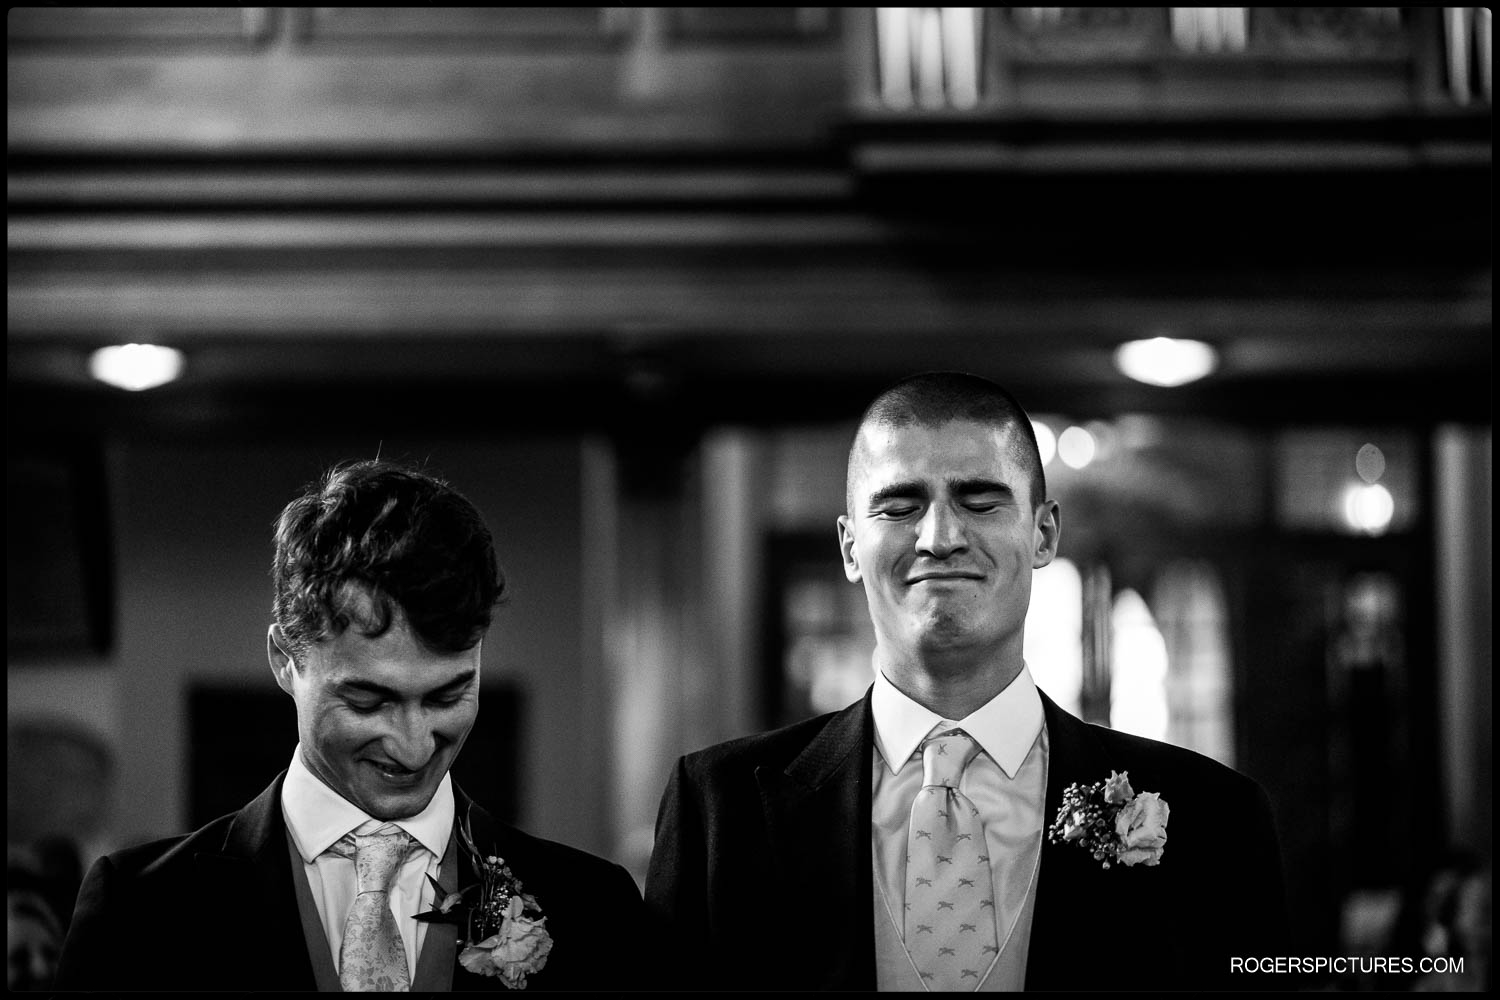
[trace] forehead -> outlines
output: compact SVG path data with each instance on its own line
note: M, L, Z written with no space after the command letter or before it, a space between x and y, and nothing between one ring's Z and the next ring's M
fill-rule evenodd
M959 420L938 425L910 424L899 426L880 424L867 425L860 431L862 460L859 464L859 489L876 489L893 482L913 480L940 482L952 479L995 478L1020 492L1029 485L1026 467L1020 459L1016 428Z
M365 635L356 624L341 633L318 642L309 650L308 659L324 683L335 684L356 681L376 684L397 691L421 692L445 684L467 671L479 669L481 643L460 653L434 652L418 642L404 622L397 618L383 634L373 637Z

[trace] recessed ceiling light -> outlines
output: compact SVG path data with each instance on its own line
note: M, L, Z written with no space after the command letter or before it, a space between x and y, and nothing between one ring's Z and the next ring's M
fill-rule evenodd
M139 391L160 386L179 377L183 367L183 353L175 349L158 345L132 343L101 348L91 354L88 370L96 379L129 391Z
M1200 379L1214 371L1217 366L1217 353L1212 346L1200 341L1157 337L1124 343L1115 351L1115 363L1122 373L1138 381L1157 386L1176 387Z

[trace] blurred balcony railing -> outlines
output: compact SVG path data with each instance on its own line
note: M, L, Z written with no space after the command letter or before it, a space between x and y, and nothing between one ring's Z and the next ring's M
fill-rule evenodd
M850 17L873 25L874 44L855 47L850 56L865 66L855 104L862 109L911 112L1115 108L1154 109L1187 106L1232 108L1351 107L1464 107L1491 102L1491 14L1488 8L1306 7L1231 8L1069 7L953 8L852 8Z
M1491 14L1487 8L1306 7L1286 8L849 8L846 27L853 92L847 133L852 160L862 175L1179 171L1488 168L1491 161Z

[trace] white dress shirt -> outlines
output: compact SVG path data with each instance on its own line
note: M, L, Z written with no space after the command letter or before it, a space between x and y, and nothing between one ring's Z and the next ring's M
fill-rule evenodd
M911 806L922 785L923 767L920 748L927 736L961 728L982 748L960 777L959 790L979 808L990 858L1000 956L980 989L1023 989L1035 893L1034 875L1040 854L1044 822L1047 758L1043 705L1027 667L1023 669L1004 690L963 720L947 720L910 699L877 670L872 699L876 749L872 789L872 842L876 900L877 985L882 989L903 989L910 963L901 945L906 883L906 858ZM889 920L896 932L879 925Z
M338 970L344 925L357 894L357 876L354 860L324 852L343 836L373 818L330 788L305 766L298 744L283 785L281 803L286 822L304 869L330 947L334 968ZM413 917L431 907L435 894L426 876L436 877L452 831L455 812L451 776L445 775L435 795L423 811L413 817L392 821L421 845L412 851L402 865L390 893L391 908L405 946L409 974L414 977L427 926Z

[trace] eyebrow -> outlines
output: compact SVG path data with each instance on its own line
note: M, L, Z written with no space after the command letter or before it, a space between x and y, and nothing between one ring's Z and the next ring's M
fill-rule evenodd
M400 694L392 689L373 682L360 680L345 680L335 687L339 693L365 693L375 695L388 700L399 700ZM423 693L422 697L440 696L445 694L456 693L469 685L475 677L476 671L469 670L438 687Z
M927 498L928 492L925 485L918 481L904 481L885 486L872 493L869 498L869 505L872 509L889 500L913 498Z
M970 496L988 493L997 493L1009 495L1013 495L1013 491L1008 485L994 480L982 478L969 478L965 479L950 479L947 484L950 492L960 496Z
M948 490L955 495L963 497L992 493L1014 496L1014 492L1009 486L998 481L981 477L947 479ZM925 499L928 495L927 487L919 481L903 481L883 487L870 495L869 505L872 509L891 499Z

